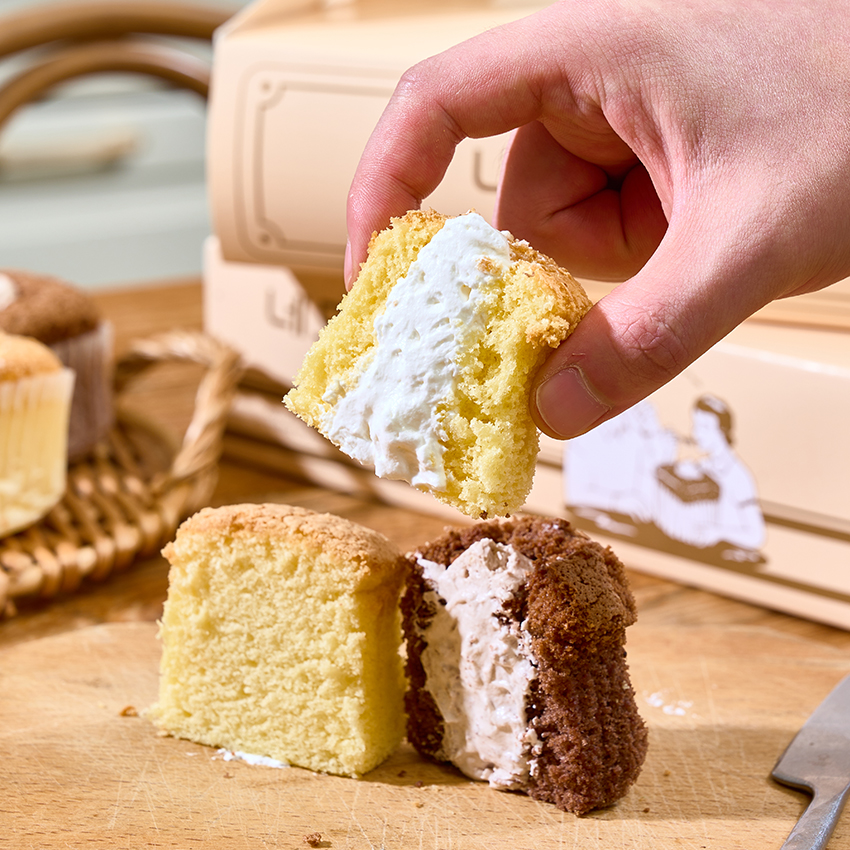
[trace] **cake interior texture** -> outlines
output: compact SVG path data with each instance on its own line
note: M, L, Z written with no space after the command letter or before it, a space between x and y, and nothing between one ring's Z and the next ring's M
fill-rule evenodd
M159 701L149 712L156 724L175 736L333 774L358 776L374 768L392 752L403 736L403 677L398 599L404 566L400 553L382 535L337 517L283 505L243 505L203 510L185 522L164 552L171 564L168 595L161 626L162 650Z
M474 518L507 515L521 507L530 489L538 450L538 432L528 412L530 380L551 349L570 333L591 304L578 283L555 263L526 244L492 229L474 212L451 220L434 212L411 212L374 237L356 283L305 359L285 403L293 411L358 460L374 463L378 476L404 479ZM392 339L399 357L409 357L398 379L386 380L382 400L399 398L398 408L409 404L408 412L392 411L384 429L371 406L351 423L334 422L334 409L361 384L382 342L375 327L385 334L390 309L411 322L406 337L394 326ZM456 260L449 255L467 244L462 238L443 239L442 229L458 230L467 217L481 239ZM451 338L447 362L427 360L443 343L431 344L443 329ZM339 435L347 428L354 432L352 452ZM435 318L426 343L420 337L430 314ZM382 463L382 443L388 444L389 460ZM422 435L428 428L436 435L430 444ZM407 278L402 297L396 285ZM377 445L375 461L367 444Z
M647 749L647 729L638 713L624 650L626 627L635 621L635 608L622 564L612 553L573 529L566 520L529 517L498 521L494 520L451 531L409 556L410 573L401 604L407 643L409 688L405 698L408 715L407 737L422 755L438 761L453 760L446 750L448 720L442 715L423 660L434 636L433 627L440 601L434 602L433 582L425 577L425 569L446 568L483 540L518 553L530 562L529 573L513 595L505 600L497 617L528 641L535 673L528 679L525 707L527 773L502 787L523 790L536 799L553 803L563 810L579 814L610 805L623 796L639 774Z

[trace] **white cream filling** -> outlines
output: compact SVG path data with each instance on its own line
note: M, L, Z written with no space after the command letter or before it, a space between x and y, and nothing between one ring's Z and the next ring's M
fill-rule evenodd
M481 333L487 321L480 307L485 294L511 264L508 237L492 227L476 212L448 219L390 291L384 312L375 319L376 346L356 386L346 388L337 383L329 387L322 399L333 406L322 422L323 432L349 456L373 467L378 477L404 480L424 489L445 490L446 480L443 460L445 435L437 411L440 402L450 396L457 381L457 357L470 340Z
M471 778L488 780L491 785L502 789L525 788L532 769L532 748L538 741L529 726L525 708L529 689L537 674L530 637L521 624L498 617L506 604L533 569L533 562L510 547L485 538L471 546L448 567L423 559L418 560L426 577L436 590L426 592L426 600L434 604L436 614L424 636L427 644L420 658L426 673L426 687L436 702L445 724L441 755Z
M5 273L0 273L0 310L5 309L18 299L18 289L13 279Z

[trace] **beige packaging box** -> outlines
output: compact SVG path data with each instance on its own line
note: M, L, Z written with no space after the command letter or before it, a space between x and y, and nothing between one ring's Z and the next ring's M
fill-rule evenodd
M205 248L205 323L208 330L240 348L251 368L250 379L236 399L226 443L226 454L335 489L466 522L466 518L405 484L377 479L287 412L279 401L307 350L342 295L341 267L345 240L345 198L360 152L399 76L412 63L486 28L534 10L534 3L319 3L260 0L230 22L217 36L209 132L209 182L215 232ZM769 305L643 404L583 438L563 443L544 438L528 511L566 516L614 549L630 567L847 629L850 624L850 281L822 292ZM464 141L442 187L427 203L449 214L475 207L489 218L505 138ZM594 301L609 291L607 286L585 281Z
M595 538L608 542L629 567L843 628L850 628L850 442L847 425L850 415L850 331L765 322L758 318L744 323L675 379L635 407L582 437L563 443L544 438L534 486L527 505L529 511L562 513ZM850 291L846 282L838 287L849 294L840 313L850 306Z
M341 270L346 237L345 207L347 192L362 150L402 74L412 65L482 31L530 13L545 2L483 0L460 2L444 0L351 0L347 2L297 2L281 0L257 0L216 33L209 119L208 178L214 228L225 260L337 271ZM426 202L445 213L461 213L473 206L486 216L491 212L505 137L462 141L445 180Z

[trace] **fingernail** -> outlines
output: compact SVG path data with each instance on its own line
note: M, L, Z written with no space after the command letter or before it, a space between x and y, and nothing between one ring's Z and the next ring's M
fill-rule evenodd
M542 383L537 390L536 397L537 410L542 420L553 434L562 439L568 439L585 433L613 408L598 399L589 386L581 370L577 367L570 367L555 374Z
M351 245L347 240L346 244L344 258L344 281L346 289L350 289L352 281L351 280L352 265L351 252Z

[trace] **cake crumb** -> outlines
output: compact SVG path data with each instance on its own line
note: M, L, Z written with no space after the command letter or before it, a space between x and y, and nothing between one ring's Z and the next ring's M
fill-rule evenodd
M137 709L131 705L127 705L119 712L120 716L125 717L137 717L138 713Z
M476 263L476 266L479 271L485 274L496 275L499 271L496 265L491 258L485 256L481 256Z
M314 832L303 837L304 843L311 847L316 848L324 846L324 843L322 838L322 834L318 832Z

